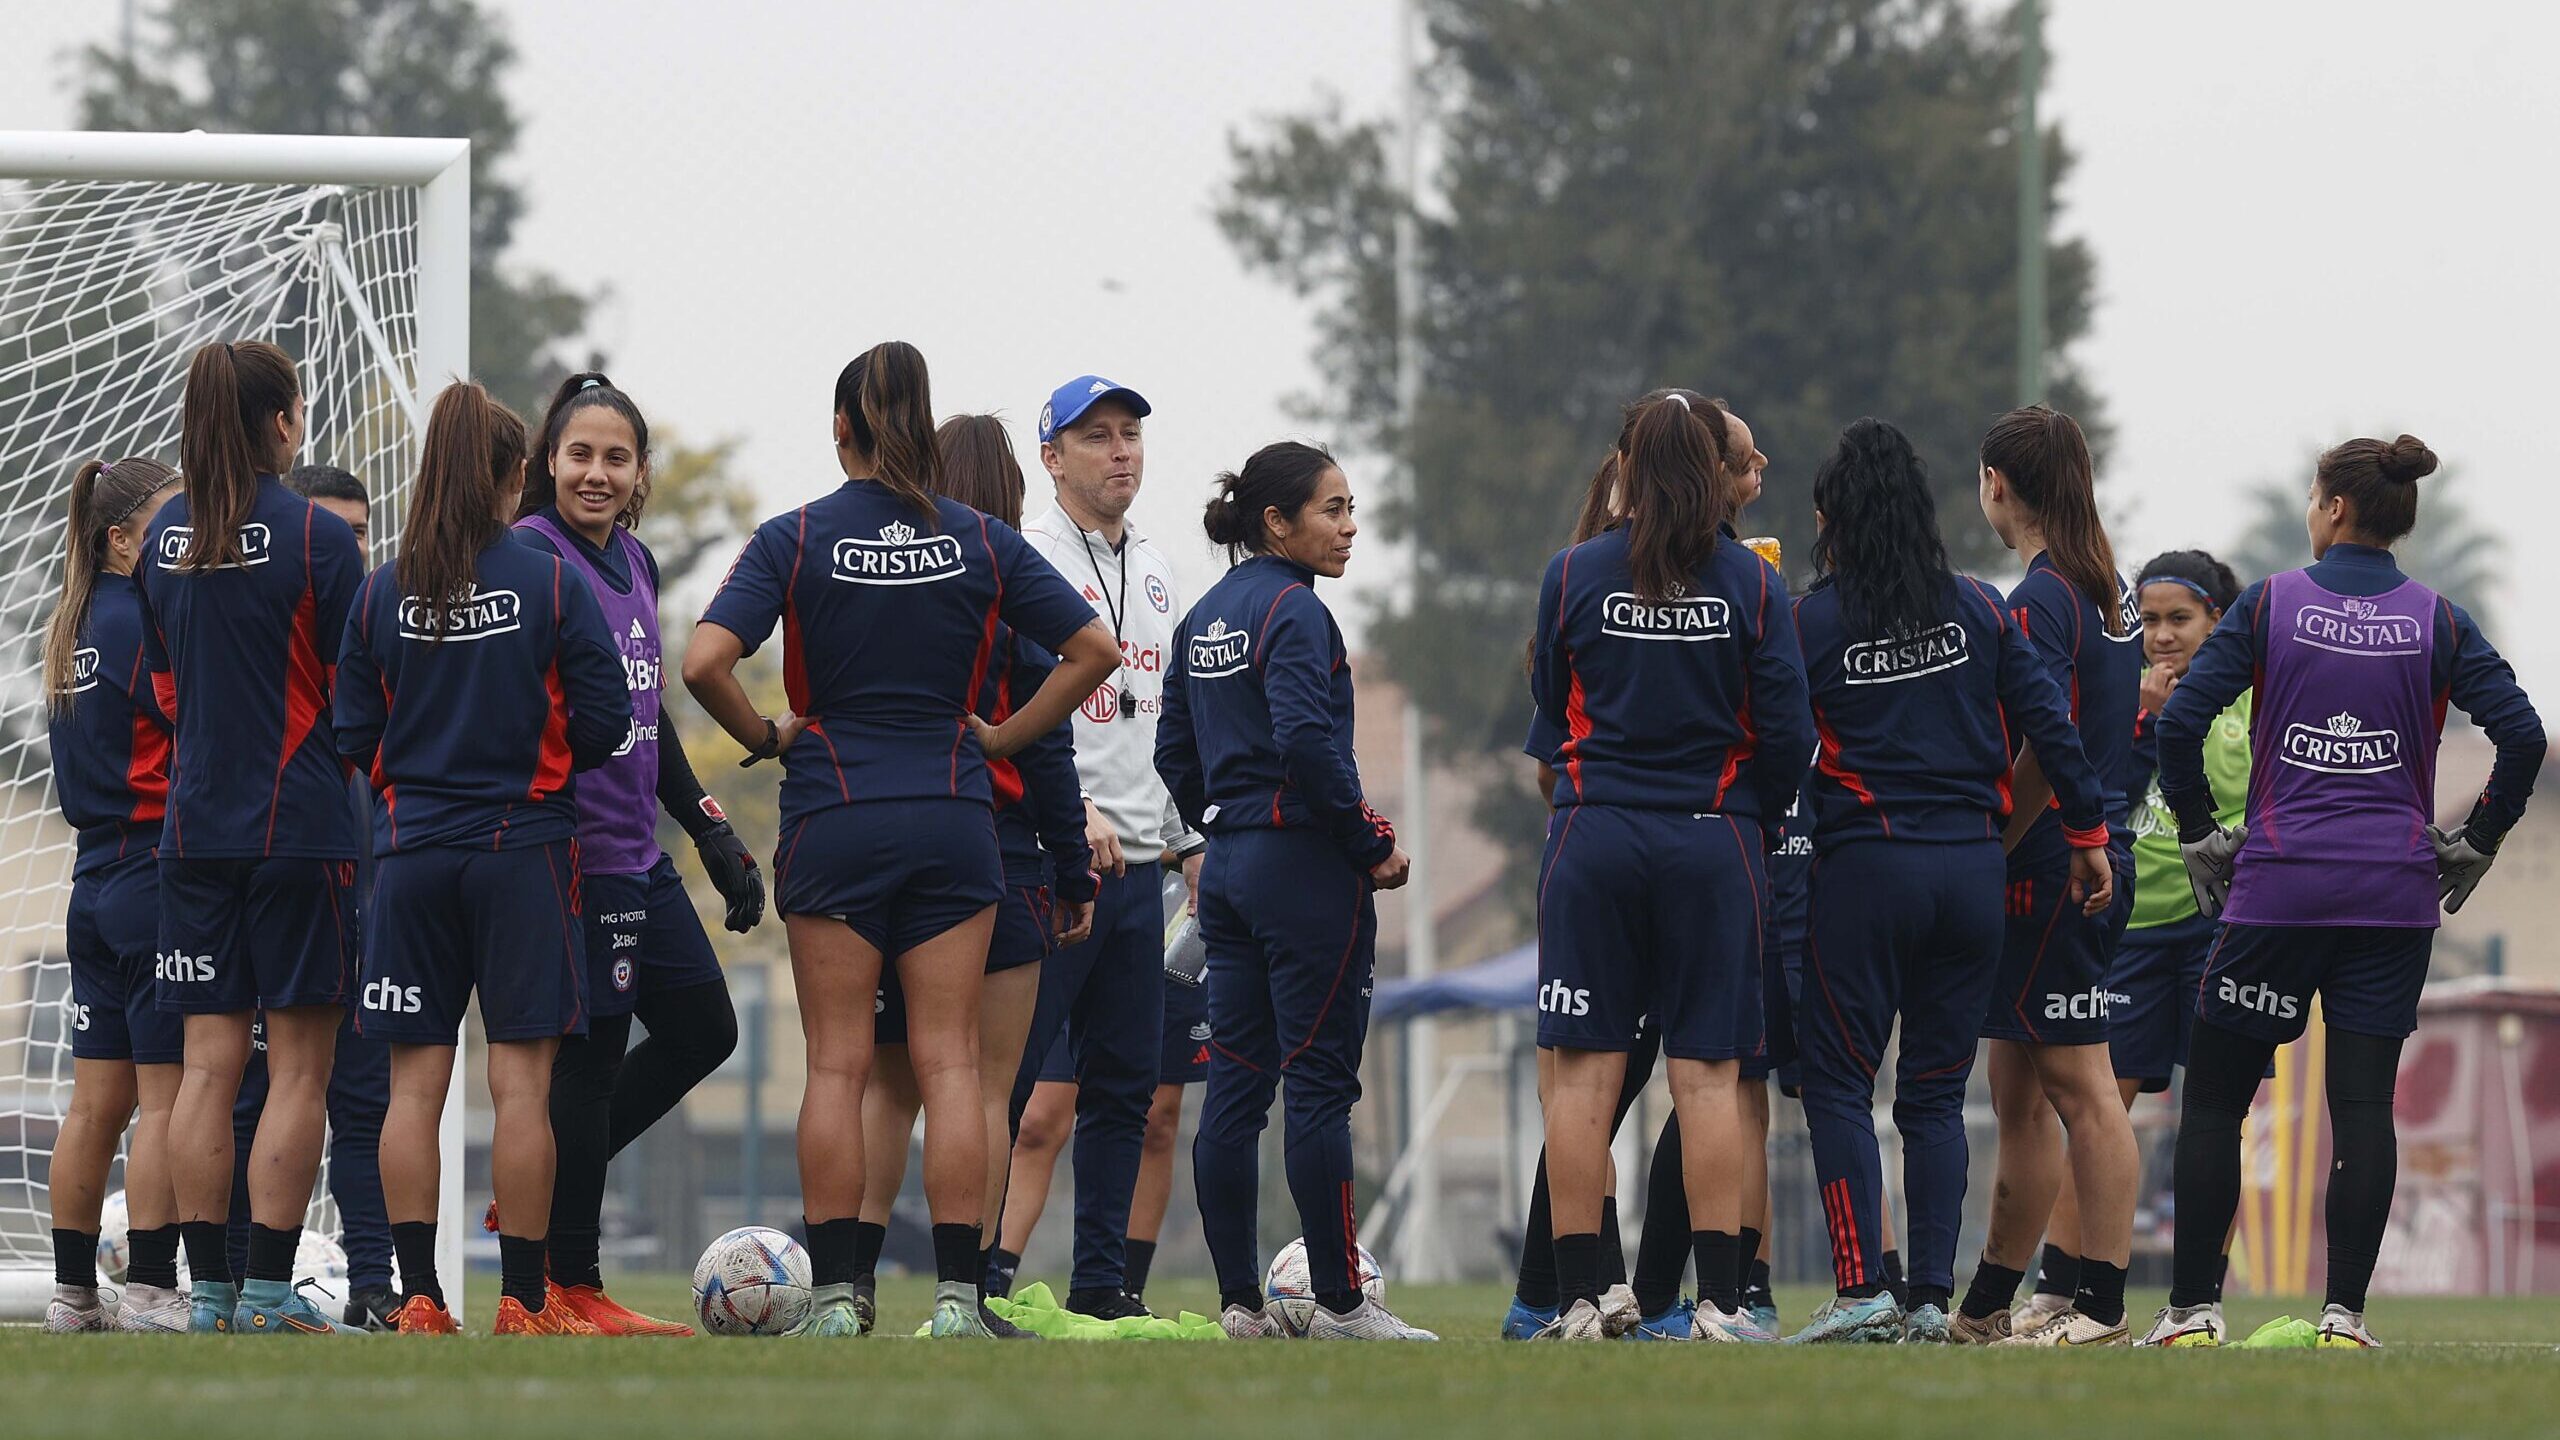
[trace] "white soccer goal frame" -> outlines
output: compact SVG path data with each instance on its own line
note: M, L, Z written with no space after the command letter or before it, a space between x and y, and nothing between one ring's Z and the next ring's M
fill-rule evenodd
M450 378L469 375L471 235L470 141L464 139L148 133L0 131L0 179L404 186L418 190L416 344L413 447L435 391ZM457 1063L442 1120L438 1269L451 1308L462 1314L466 1276L463 1177L466 1155L464 1066ZM0 1316L39 1314L53 1286L50 1273L0 1270ZM366 337L380 347L378 332Z

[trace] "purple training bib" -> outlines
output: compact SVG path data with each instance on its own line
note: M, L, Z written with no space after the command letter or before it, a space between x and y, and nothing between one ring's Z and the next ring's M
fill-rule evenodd
M2440 923L2435 862L2424 828L2431 821L2440 720L2430 692L2436 594L2414 580L2373 598L2337 595L2293 570L2266 582L2267 641L2256 691L2247 840L2240 854L2225 919L2253 925L2434 927Z
M586 557L578 542L540 514L516 522L550 539L569 568L582 575L599 604L621 656L630 691L634 719L631 734L607 764L576 777L581 871L590 874L640 874L652 868L662 853L656 839L659 724L663 670L657 595L641 545L618 525L610 538L633 581L629 593L618 593Z

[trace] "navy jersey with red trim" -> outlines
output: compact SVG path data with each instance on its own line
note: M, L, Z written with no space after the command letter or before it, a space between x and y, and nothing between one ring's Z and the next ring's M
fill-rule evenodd
M629 738L633 712L624 665L592 590L557 557L501 536L479 553L474 593L468 605L433 606L401 593L395 565L385 565L368 577L347 627L336 699L337 744L349 762L367 773L382 802L375 807L374 851L384 855L438 845L516 850L574 837L578 818L572 775L608 761Z
M2488 838L2502 837L2521 817L2544 759L2546 740L2537 711L2506 662L2463 608L2439 596L2433 627L2430 682L2439 729L2447 704L2459 708L2478 725L2496 749L2492 771L2468 822ZM2242 591L2204 644L2158 719L2158 760L2161 791L2188 836L2200 835L2214 823L2214 804L2202 757L2205 737L2215 717L2239 694L2258 685L2268 642L2267 583L2262 581ZM2408 580L2389 550L2338 542L2304 572L2312 582L2339 596L2385 595Z
M1331 612L1314 591L1315 572L1281 556L1256 555L1231 568L1177 625L1167 673L1155 755L1156 766L1189 829L1210 834L1258 829L1317 828L1328 835L1365 870L1388 859L1396 845L1393 827L1366 804L1354 752L1355 696L1345 642Z
M701 618L733 632L752 655L779 624L784 632L783 670L791 710L813 722L785 755L781 805L783 822L855 801L952 797L991 801L987 766L966 718L995 655L999 621L1054 654L1095 615L1092 608L1013 528L958 503L938 498L931 518L875 480L852 480L800 509L766 520L749 540Z
M2055 680L2021 626L1988 586L1961 574L1952 578L1938 613L1950 618L1922 633L1883 640L1850 634L1835 583L1820 583L1795 604L1820 739L1813 793L1817 851L1866 838L1927 842L1998 839L2011 810L2011 759L2015 740L2023 735L2042 757L2073 839L2092 847L2106 843L2106 801Z
M192 536L188 495L182 492L165 503L151 525L136 573L144 617L144 654L163 709L173 721L173 761L161 848L164 856L190 858L280 857L354 859L358 851L329 709L338 647L363 571L363 556L347 523L287 489L274 475L261 475L239 529L241 561L203 573L175 569Z
M1784 813L1815 746L1802 663L1784 584L1767 562L1742 544L1719 539L1678 598L1648 602L1635 592L1627 532L1614 529L1555 555L1541 585L1530 689L1541 713L1559 719L1565 736L1552 761L1558 775L1553 805L1599 804L1759 817Z
M2047 552L2038 554L2007 603L2062 691L2083 752L2102 784L2108 829L2114 846L2130 849L2130 813L2140 785L2133 745L2143 665L2137 603L2118 577L2120 634L2108 633L2108 612L2059 573ZM2048 807L2008 856L2011 877L2054 875L2066 866L2069 843L2057 808Z
M143 662L143 619L135 581L126 575L99 573L78 637L71 693L49 719L48 738L57 795L65 821L78 832L74 874L80 876L129 856L149 853L159 841L168 784L170 733Z
M996 829L1008 884L1050 885L1067 903L1085 903L1098 893L1075 764L1072 717L1007 759L988 763ZM999 662L991 666L980 688L977 712L991 724L1000 724L1046 681L1057 659L1001 625L998 642Z

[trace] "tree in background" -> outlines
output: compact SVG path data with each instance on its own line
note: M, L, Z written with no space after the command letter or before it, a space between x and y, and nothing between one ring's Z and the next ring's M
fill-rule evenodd
M2418 526L2393 548L2406 573L2466 609L2487 633L2497 633L2492 600L2505 547L2504 540L2477 519L2460 497L2458 472L2449 466L2421 482ZM2315 450L2301 468L2301 479L2262 481L2248 491L2249 519L2224 557L2244 583L2311 563L2305 514Z
M1371 642L1428 710L1437 750L1454 758L1515 756L1527 713L1519 666L1543 562L1564 539L1582 487L1617 432L1621 405L1652 386L1676 382L1730 398L1775 462L1749 527L1781 535L1798 558L1812 541L1809 476L1846 421L1871 413L1903 425L1933 467L1949 541L1960 561L1988 562L2000 549L1972 502L1978 436L2015 398L2018 47L2014 25L1948 0L1426 0L1438 167L1419 218L1421 397L1409 434L1396 413L1394 224L1406 204L1388 161L1392 127L1323 105L1231 140L1235 167L1217 216L1243 260L1315 301L1324 389L1306 408L1341 441L1411 460L1413 494L1369 494L1385 533L1414 547L1414 584L1379 614ZM2051 399L2106 440L2098 402L2067 353L2089 326L2094 262L2076 241L2048 244ZM1525 855L1538 826L1521 765L1508 764L1479 818ZM2048 136L2048 182L2058 190L2069 156Z
M472 367L475 378L527 415L537 414L551 384L567 371L554 352L583 327L591 300L554 275L502 265L525 197L499 170L516 145L521 125L501 86L517 55L497 20L472 0L169 0L149 13L131 59L105 45L90 45L75 58L82 126L90 129L377 136L462 136L472 140Z

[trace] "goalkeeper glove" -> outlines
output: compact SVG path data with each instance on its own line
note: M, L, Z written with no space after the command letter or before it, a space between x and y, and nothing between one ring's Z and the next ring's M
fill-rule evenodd
M2440 827L2429 824L2427 831L2437 863L2441 904L2448 915L2458 912L2494 862L2499 842L2480 836L2468 824L2450 835Z
M2195 839L2182 841L2180 851L2199 911L2206 919L2218 919L2222 914L2232 882L2236 858L2246 838L2246 826L2225 827L2217 825Z
M741 934L751 930L762 920L766 904L765 884L755 859L727 821L714 824L697 839L697 851L709 879L726 903L725 928Z

